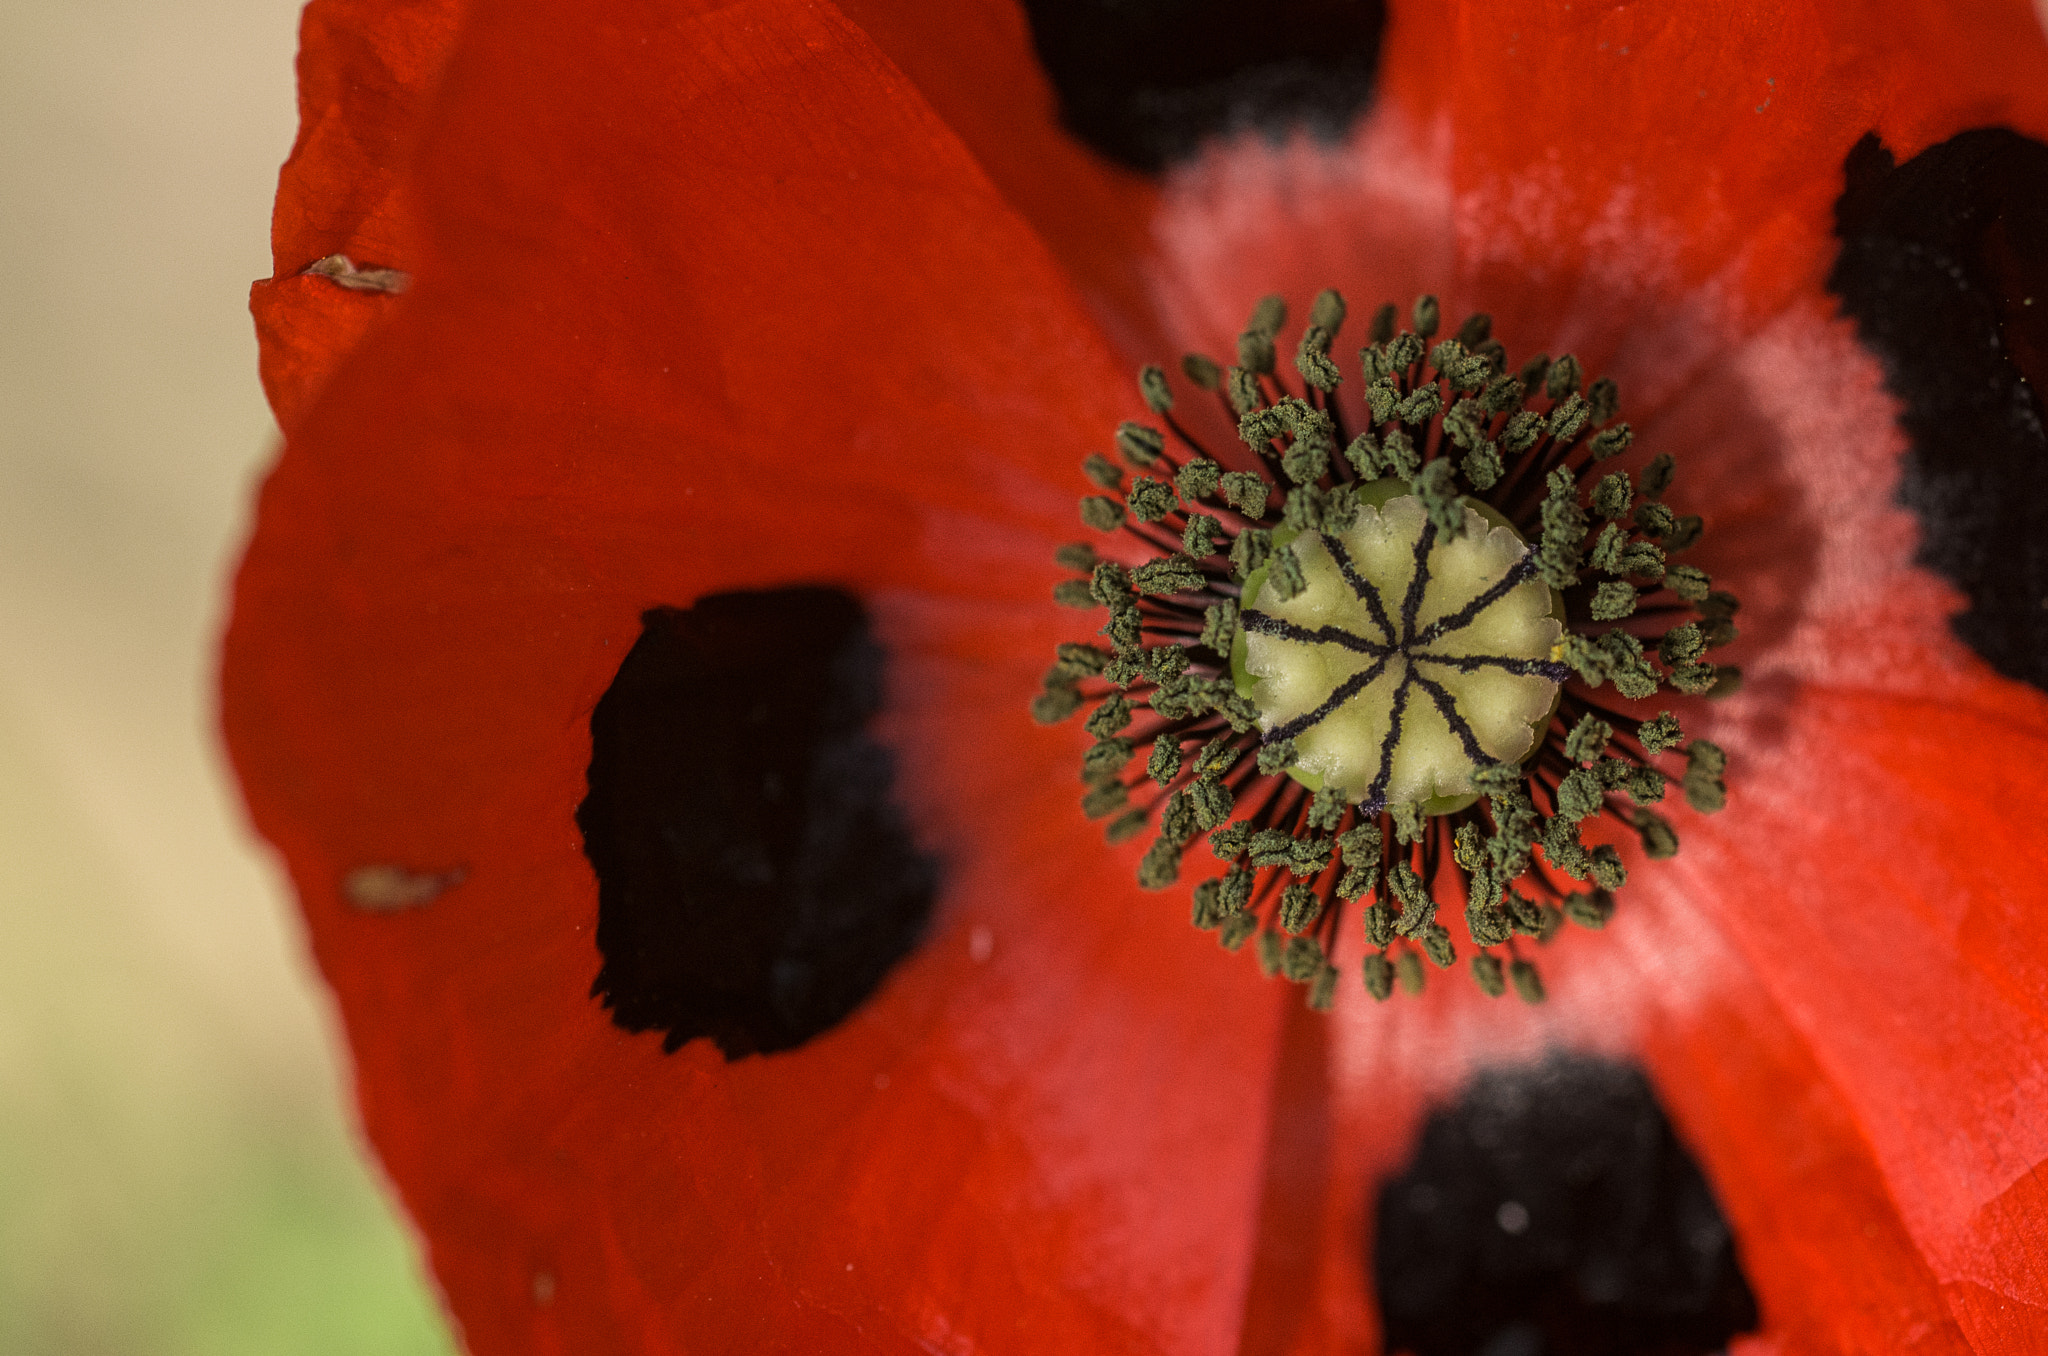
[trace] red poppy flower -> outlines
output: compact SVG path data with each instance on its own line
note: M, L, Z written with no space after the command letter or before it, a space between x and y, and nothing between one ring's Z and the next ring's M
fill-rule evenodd
M305 17L301 135L279 189L275 278L255 290L266 385L287 437L237 587L223 670L225 730L258 828L285 855L353 1047L364 1127L413 1216L473 1351L1303 1351L1372 1349L1366 1207L1429 1107L1475 1067L1565 1044L1641 1062L1717 1187L1764 1317L1755 1351L2040 1351L2048 1313L2048 951L2038 941L2048 698L1992 669L1954 637L1955 590L1915 563L1916 523L1893 499L1904 441L1882 372L1827 293L1844 156L1871 131L1902 161L1976 126L2048 137L2048 51L2027 5L1775 5L1393 7L1374 109L1342 147L1243 140L1155 182L1106 167L1057 129L1020 12L1005 0L562 4L544 0L314 0ZM1711 571L1743 592L1745 692L1711 710L1740 810L1684 825L1685 854L1642 873L1606 935L1559 940L1542 1010L1440 984L1414 1005L1344 1001L1325 1019L1189 932L1073 812L1075 736L1032 729L1019 714L1065 624L1045 603L1073 516L1073 464L1133 407L1136 363L1227 341L1255 296L1337 284L1374 300L1431 291L1494 315L1498 332L1613 374L1716 533ZM891 661L881 721L911 832L943 872L928 936L848 1018L796 1048L749 1059L623 1030L591 994L599 893L577 829L596 709L651 610L732 591L825 583L859 596Z

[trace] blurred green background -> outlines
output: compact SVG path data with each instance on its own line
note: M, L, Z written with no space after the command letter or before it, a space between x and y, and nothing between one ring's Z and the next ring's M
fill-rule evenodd
M268 273L267 223L276 170L294 134L294 0L0 0L0 606L0 1353L375 1353L392 1356L454 1351L410 1234L355 1139L344 1054L275 863L249 839L212 732L214 645L251 494L277 437L257 386L246 287Z

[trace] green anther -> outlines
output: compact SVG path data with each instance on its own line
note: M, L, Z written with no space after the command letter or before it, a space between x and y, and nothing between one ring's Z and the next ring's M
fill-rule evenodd
M1231 367L1226 374L1226 388L1230 404L1235 414L1240 418L1263 406L1264 401L1256 376L1242 367Z
M1482 794L1494 799L1510 799L1525 793L1526 783L1521 769L1514 764L1495 763L1476 767L1471 775L1475 788Z
M1213 392L1221 389L1223 369L1213 360L1200 353L1189 353L1182 356L1181 367L1184 375L1200 389Z
M1206 585L1206 577L1194 560L1185 555L1176 554L1157 558L1137 567L1132 573L1132 583L1140 593L1156 596L1167 596L1179 593L1198 591Z
M1617 383L1610 377L1602 377L1591 383L1586 392L1592 422L1597 426L1605 425L1618 414L1620 402Z
M1164 836L1156 839L1141 859L1137 873L1137 880L1142 889L1154 891L1166 889L1178 879L1181 849Z
M1199 829L1191 799L1185 791L1178 791L1168 797L1161 811L1161 835L1177 848L1184 847L1198 835Z
M1238 603L1234 600L1227 600L1207 606L1204 611L1204 623L1198 644L1226 658L1230 655L1238 627Z
M1414 330L1417 335L1424 339L1431 337L1438 331L1441 318L1441 311L1437 298L1433 295L1425 294L1417 298L1412 313Z
M1081 693L1073 687L1047 687L1033 699L1030 710L1035 723L1046 725L1056 724L1068 718L1078 711L1084 700Z
M1732 643L1738 636L1737 628L1725 617L1716 617L1702 624L1702 633L1708 650L1720 648Z
M1620 574L1624 553L1629 543L1626 531L1617 524L1610 522L1603 526L1586 558L1591 568L1612 574Z
M1500 436L1499 440L1502 450L1510 455L1518 456L1530 449L1543 437L1547 426L1544 417L1531 411L1523 410L1509 419Z
M1590 930L1601 930L1606 926L1614 911L1614 898L1605 891L1575 892L1565 897L1562 903L1562 912L1572 923Z
M1257 879L1254 873L1244 868L1233 868L1222 877L1219 892L1220 904L1226 913L1235 914L1248 910Z
M1590 442L1591 456L1597 461L1609 459L1620 454L1630 446L1633 438L1632 428L1628 423L1622 423L1596 433Z
M1377 439L1369 432L1363 432L1353 439L1345 451L1345 457L1362 480L1370 481L1380 478L1380 448Z
M1292 859L1293 836L1285 830L1274 828L1266 828L1255 833L1250 842L1249 853L1251 864L1258 868L1288 866Z
M1538 550L1540 576L1553 588L1564 589L1577 583L1580 545L1586 530L1585 518L1579 504L1577 488L1569 471L1560 467L1551 472L1547 481L1548 492L1541 509L1542 533Z
M1360 520L1361 508L1356 487L1349 484L1340 484L1321 494L1321 513L1323 530L1332 534L1341 535L1352 530Z
M1257 831L1249 821L1237 821L1216 829L1207 836L1213 855L1226 862L1234 861L1246 852Z
M1474 348L1488 340L1491 334L1492 317L1486 312L1477 312L1470 315L1461 323L1456 335L1457 341L1467 348Z
M1448 537L1456 536L1464 529L1465 509L1453 481L1453 469L1447 459L1437 458L1424 466L1411 484L1412 490L1421 501L1429 518L1441 535Z
M1488 442L1468 452L1460 461L1460 469L1474 488L1482 492L1489 490L1499 481L1505 470L1497 445Z
M1669 676L1670 685L1686 695L1706 695L1717 690L1721 672L1715 665L1701 661L1691 661L1674 666Z
M1484 846L1482 832L1477 824L1468 822L1459 827L1453 838L1452 855L1457 865L1469 873L1480 869L1484 861Z
M1198 827L1204 830L1212 830L1227 822L1234 806L1233 794L1227 786L1215 781L1197 781L1188 788L1189 799Z
M1395 958L1395 971L1402 988L1412 997L1421 995L1425 986L1425 972L1420 958L1414 951L1404 950Z
M1698 515L1684 515L1676 518L1672 527L1663 536L1663 546L1668 553L1676 553L1684 551L1697 543L1703 533L1703 519Z
M1638 601L1638 593L1635 586L1621 580L1607 580L1598 584L1589 608L1592 619L1598 621L1617 621L1634 614Z
M1263 296L1256 304L1247 323L1247 328L1276 333L1285 325L1288 312L1284 296L1276 293Z
M1371 420L1376 425L1392 419L1401 399L1399 388L1391 378L1382 377L1372 382L1365 395Z
M1604 789L1613 790L1618 789L1625 785L1634 765L1624 759L1608 757L1600 760L1591 768Z
M1121 491L1124 473L1121 468L1100 453L1090 453L1083 463L1083 471L1089 480L1102 488Z
M1267 978L1272 978L1280 973L1283 958L1284 942L1280 934L1269 930L1258 934L1256 953L1261 972Z
M1100 558L1091 544L1084 542L1063 544L1054 551L1054 562L1063 568L1090 574L1100 562Z
M1683 738L1679 723L1670 711L1665 711L1638 726L1637 735L1647 754L1654 755L1679 745Z
M1401 935L1413 937L1434 922L1437 904L1428 894L1421 879L1407 863L1396 861L1387 874L1387 884L1402 907L1395 931Z
M1187 670L1190 661L1188 648L1170 643L1149 647L1143 651L1144 674L1156 682L1163 683L1180 676Z
M1173 781L1180 771L1181 763L1181 752L1177 740L1169 736L1154 741L1147 766L1147 775L1162 787Z
M1133 596L1127 574L1116 562L1103 561L1098 563L1091 577L1091 591L1098 602L1114 608L1120 604L1131 600Z
M1514 376L1503 374L1490 379L1484 387L1480 402L1484 410L1491 415L1503 414L1516 409L1524 397L1524 389L1520 381Z
M1182 537L1183 549L1189 557L1200 559L1214 554L1216 543L1229 539L1217 518L1209 514L1198 513L1190 515Z
M1326 434L1319 436L1305 432L1298 433L1282 456L1282 469L1285 475L1298 486L1311 487L1328 472L1330 453L1334 450L1334 440Z
M1274 331L1254 328L1245 330L1238 336L1236 348L1237 363L1240 368L1248 372L1263 375L1272 373L1275 366L1276 352Z
M1307 384L1325 392L1334 391L1341 383L1341 370L1329 356L1328 351L1334 335L1328 330L1312 325L1305 331L1295 358L1297 369Z
M1611 668L1608 652L1596 642L1576 633L1566 633L1561 642L1562 661L1591 686L1597 688L1610 676Z
M1220 882L1215 879L1209 879L1197 884L1192 893L1192 922L1195 927L1203 931L1213 930L1220 926L1227 915L1219 902Z
M1391 944L1395 937L1398 918L1390 902L1382 898L1362 912L1362 925L1368 940L1374 946L1383 948Z
M1432 924L1421 933L1417 940L1432 963L1440 969L1449 969L1456 961L1456 951L1448 931L1440 925Z
M1268 563L1267 584L1281 601L1288 601L1300 595L1308 585L1299 556L1291 549L1275 550Z
M1104 818L1123 809L1128 799L1128 790L1124 783L1113 780L1092 788L1084 794L1080 803L1085 816L1091 820Z
M1272 533L1267 529L1251 528L1239 534L1232 546L1230 559L1236 576L1241 582L1267 565L1273 557Z
M1716 812L1725 806L1725 785L1723 779L1726 766L1726 756L1718 746L1701 739L1694 739L1687 748L1687 765L1681 782L1688 802L1694 809L1703 813Z
M1627 774L1622 784L1634 802L1641 807L1660 802L1664 798L1667 780L1662 772L1656 769L1627 764Z
M1142 522L1150 523L1160 521L1173 511L1177 502L1173 489L1167 482L1148 476L1138 476L1125 500L1132 515Z
M1633 520L1635 526L1646 535L1654 539L1665 538L1676 526L1676 518L1667 506L1659 502L1646 500L1637 507Z
M1604 475L1593 490L1590 501L1593 512L1604 519L1616 521L1628 515L1634 497L1628 475L1622 471Z
M1590 855L1580 841L1577 823L1571 819L1561 817L1544 821L1542 843L1545 855L1553 865L1575 879L1585 879L1591 865Z
M1083 523L1087 526L1103 532L1111 532L1122 526L1125 516L1125 506L1116 499L1103 496L1089 496L1080 499L1080 516Z
M1139 371L1139 385L1141 396L1148 408L1155 414L1164 415L1172 411L1174 399L1163 369L1155 365L1144 365Z
M1252 410L1241 417L1238 426L1238 435L1247 447L1256 452L1268 451L1268 445L1285 431L1286 424L1283 412L1279 407L1269 406Z
M1493 956L1482 952L1474 955L1472 962L1473 977L1483 993L1492 998L1499 998L1506 992L1506 983L1503 968L1499 960Z
M1292 884L1283 889L1278 918L1280 928L1291 935L1300 933L1320 919L1323 907L1322 899L1312 886L1304 884Z
M1592 849L1590 855L1590 873L1593 879L1601 888L1611 891L1619 890L1626 882L1626 871L1615 848L1604 844Z
M1310 828L1327 832L1335 830L1343 819L1347 803L1343 793L1335 787L1326 785L1314 794L1306 814L1306 822Z
M1475 944L1483 947L1503 944L1512 937L1514 930L1506 912L1495 906L1468 906L1466 920Z
M1066 642L1056 645L1056 653L1059 666L1072 677L1094 676L1103 672L1109 661L1110 655L1098 647L1087 644Z
M1668 568L1664 577L1664 584L1684 600L1698 604L1706 602L1711 594L1710 577L1703 571L1691 565L1681 565ZM1711 618L1716 615L1703 607L1701 613Z
M1644 657L1640 640L1626 632L1615 630L1604 634L1596 644L1605 652L1609 677L1621 694L1632 701L1654 696L1658 683L1657 675Z
M1105 829L1105 840L1112 845L1120 845L1138 836L1145 828L1149 819L1148 813L1141 809L1134 809L1112 821Z
M1174 481L1175 487L1183 499L1191 503L1215 492L1223 476L1221 468L1216 462L1205 458L1197 458L1185 465L1176 475Z
M1339 975L1339 971L1333 966L1324 961L1319 967L1308 985L1308 992L1305 1000L1308 1007L1319 1012L1327 1012L1333 1008Z
M1226 736L1218 736L1202 746L1192 761L1192 770L1197 777L1206 780L1213 780L1221 777L1233 766L1241 754L1241 750Z
M1557 811L1560 816L1573 821L1582 821L1599 812L1603 806L1605 790L1595 773L1585 768L1574 768L1563 776L1557 790Z
M1537 1005L1545 1001L1545 991L1538 971L1532 963L1519 958L1512 961L1509 968L1510 978L1517 994L1526 1004Z
M1115 437L1118 450L1132 463L1143 468L1149 468L1163 455L1165 444L1164 436L1158 429L1126 420L1118 426Z
M1476 401L1465 398L1459 400L1445 415L1443 426L1445 435L1457 446L1468 450L1485 443L1489 421Z
M1658 642L1658 656L1668 665L1676 665L1697 660L1705 653L1705 645L1699 627L1692 623L1687 623L1669 630Z
M1297 876L1317 875L1328 867L1335 849L1335 843L1333 839L1323 837L1291 838L1286 863L1290 871Z
M1369 342L1383 345L1393 338L1397 321L1397 307L1392 303L1385 303L1376 309L1369 326Z
M1679 840L1670 823L1652 811L1638 808L1627 816L1628 821L1638 832L1646 856L1652 859L1665 859L1675 856L1679 850Z
M1548 419L1551 435L1559 444L1568 444L1576 438L1587 422L1587 411L1583 398L1575 394L1567 397L1551 411Z
M1106 739L1119 733L1130 724L1133 717L1133 706L1127 697L1120 693L1113 693L1101 703L1084 724L1085 731L1098 739Z
M1353 858L1348 855L1345 859L1345 869L1337 885L1337 895L1347 900L1355 900L1370 892L1378 882L1379 863L1377 858Z
M1364 956L1362 964L1362 978L1365 989L1375 1000L1383 1002L1391 997L1394 981L1394 969L1385 956L1377 952Z
M1426 819L1419 805L1411 802L1402 802L1388 806L1394 838L1397 843L1404 845L1412 844L1421 838L1425 830Z
M1220 476L1220 489L1226 502L1244 516L1255 521L1264 516L1272 488L1264 478L1254 472L1229 472Z
M1666 572L1665 551L1650 542L1636 541L1628 543L1621 555L1618 572L1630 576L1661 580Z
M1347 315L1346 303L1340 293L1332 289L1325 289L1319 293L1312 303L1310 315L1311 325L1327 330L1333 335L1340 329Z
M1613 727L1590 713L1581 718L1568 735L1564 748L1566 759L1579 764L1591 764L1600 758L1613 734Z
M1467 355L1463 344L1454 339L1446 339L1431 347L1428 354L1429 364L1439 375L1446 376L1455 368L1462 364Z
M1084 752L1082 764L1082 779L1089 784L1097 784L1118 776L1135 752L1135 746L1131 740L1119 736L1101 740Z
M1398 374L1407 371L1423 358L1425 350L1424 339L1413 333L1405 332L1394 337L1386 346L1385 355L1389 373Z
M1397 428L1386 433L1381 446L1380 465L1389 477L1412 480L1421 468L1421 459L1414 442L1405 431Z
M1444 408L1442 393L1438 386L1431 384L1418 387L1394 406L1394 415L1402 423L1412 425L1425 425Z
M1545 927L1544 911L1534 902L1510 890L1504 901L1504 909L1514 933L1532 937L1541 936Z
M1250 913L1235 913L1226 918L1220 930L1219 943L1226 950L1236 953L1258 930L1258 916Z
M1667 453L1658 453L1644 469L1641 475L1641 491L1645 498L1659 499L1668 490L1674 479L1675 469L1674 459Z
M1061 580L1054 585L1053 594L1056 605L1079 609L1088 609L1097 605L1093 597L1090 583L1085 580Z
M1545 394L1553 401L1561 401L1576 395L1580 388L1583 375L1581 367L1574 354L1566 354L1549 363L1544 379Z

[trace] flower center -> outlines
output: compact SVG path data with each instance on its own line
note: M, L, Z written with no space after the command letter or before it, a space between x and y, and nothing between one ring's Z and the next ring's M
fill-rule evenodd
M1266 741L1291 740L1297 753L1292 775L1313 790L1328 785L1373 814L1392 804L1420 804L1425 814L1447 813L1472 803L1478 767L1522 763L1535 747L1569 669L1549 657L1563 634L1560 603L1536 572L1537 560L1520 534L1479 505L1460 499L1440 504L1437 515L1400 480L1382 479L1358 490L1355 519L1340 531L1327 515L1321 531L1274 542L1292 561L1280 569L1270 565L1247 580L1235 666L1238 690L1252 698Z
M1347 911L1362 922L1361 980L1375 999L1423 988L1426 962L1448 968L1459 953L1439 905L1462 894L1473 976L1485 992L1541 1001L1544 989L1526 943L1545 944L1566 921L1601 928L1627 875L1613 842L1581 840L1581 824L1603 817L1637 836L1651 859L1677 852L1677 831L1657 810L1668 780L1655 761L1682 752L1684 797L1700 813L1722 808L1725 757L1711 742L1685 739L1674 713L1640 706L1666 686L1687 697L1732 692L1740 675L1704 657L1733 638L1737 602L1696 567L1671 561L1702 538L1703 521L1667 508L1671 458L1635 459L1613 381L1586 382L1575 358L1538 356L1512 372L1484 314L1439 343L1437 299L1418 299L1411 330L1396 333L1394 307L1381 307L1362 351L1363 398L1340 399L1343 371L1331 352L1346 306L1328 291L1317 298L1295 356L1298 388L1275 369L1282 300L1262 300L1238 341L1235 367L1190 354L1181 366L1243 448L1202 440L1199 407L1184 421L1165 372L1143 368L1139 393L1165 427L1127 421L1115 434L1126 467L1095 453L1082 466L1102 492L1081 500L1081 518L1113 544L1063 546L1056 560L1080 575L1054 587L1061 605L1107 610L1106 644L1063 644L1032 710L1046 724L1087 711L1081 806L1114 843L1157 830L1137 869L1140 885L1159 890L1179 879L1186 849L1201 834L1224 869L1194 887L1194 921L1234 951L1254 939L1261 967L1305 985L1313 1008L1333 1003Z

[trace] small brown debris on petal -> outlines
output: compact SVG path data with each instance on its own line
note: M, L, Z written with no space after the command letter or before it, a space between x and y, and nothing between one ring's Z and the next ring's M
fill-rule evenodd
M343 897L354 907L368 912L389 913L425 906L466 879L467 869L460 866L447 871L422 873L392 864L376 864L358 867L347 873L342 884Z
M325 277L341 286L352 290L396 294L403 293L410 285L411 275L399 269L378 267L360 268L346 255L337 253L323 258L306 267L305 273Z

